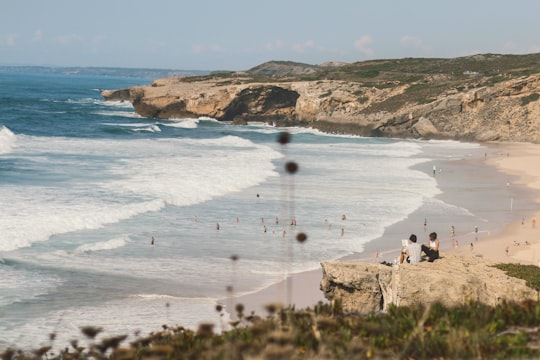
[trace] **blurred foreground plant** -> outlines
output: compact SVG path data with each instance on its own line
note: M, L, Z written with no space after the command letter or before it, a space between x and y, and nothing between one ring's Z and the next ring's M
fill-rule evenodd
M453 308L448 308L440 304L410 307L391 307L387 313L363 315L342 312L337 301L333 304L318 304L313 308L296 311L293 307L283 308L277 304L269 304L266 317L254 315L244 316L240 324L225 331L214 333L215 324L203 324L195 331L178 326L174 327L164 326L163 330L137 339L125 345L126 336L109 337L99 340L92 338L90 328L84 328L83 334L94 341L85 348L78 346L78 341L72 341L72 347L57 353L49 346L28 352L12 349L4 350L0 355L3 360L24 359L238 359L375 359L390 358L413 359L493 359L540 358L540 302L506 303L493 307L474 302ZM241 313L244 307L237 303L236 310Z

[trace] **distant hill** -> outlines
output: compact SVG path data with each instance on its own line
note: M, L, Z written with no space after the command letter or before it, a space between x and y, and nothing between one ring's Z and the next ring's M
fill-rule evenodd
M255 75L277 76L292 75L298 75L315 74L319 70L319 66L306 64L287 61L269 61L252 68L247 71L247 73Z
M508 73L519 76L540 72L540 53L521 55L481 54L455 58L411 58L370 60L351 63L337 62L330 61L319 65L313 65L288 61L269 61L249 69L246 73L256 75L268 75L276 77L283 76L312 74L314 79L321 79L344 80L365 82L369 79L402 80L406 75L410 76L415 74L432 75L438 74L457 75L494 75Z

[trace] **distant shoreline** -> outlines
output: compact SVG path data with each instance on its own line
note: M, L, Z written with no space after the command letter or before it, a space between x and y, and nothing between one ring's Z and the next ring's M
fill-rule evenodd
M202 76L210 74L210 71L202 70L157 69L151 68L133 68L111 67L94 67L72 66L49 66L27 65L0 65L0 72L17 73L30 73L51 74L74 75L88 75L111 76L139 78L147 79L149 83L158 78L164 78L176 76Z

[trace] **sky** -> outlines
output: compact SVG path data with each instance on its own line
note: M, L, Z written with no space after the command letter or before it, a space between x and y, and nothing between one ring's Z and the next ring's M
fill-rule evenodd
M540 0L268 0L26 0L0 0L0 65L86 66L194 70L246 70L270 60L292 61L316 65L329 61L355 62L374 59L423 58L451 58L482 53L509 54L524 54L540 52Z

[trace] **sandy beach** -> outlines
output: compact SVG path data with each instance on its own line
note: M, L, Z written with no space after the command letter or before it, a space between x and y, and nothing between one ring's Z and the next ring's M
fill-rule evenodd
M426 241L427 233L437 230L441 244L441 257L446 253L488 258L496 261L540 265L540 230L535 222L540 216L540 197L536 191L540 189L540 167L533 166L540 157L540 145L521 143L501 144L496 143L487 145L486 153L477 154L475 158L442 164L446 171L438 181L443 193L440 197L451 203L458 203L474 212L486 212L486 221L481 224L474 224L466 221L426 215L428 210L420 209L405 220L388 228L382 237L368 244L364 252L346 257L341 260L370 262L381 261L393 261L399 250L397 239L406 238L411 233L417 233L422 242ZM233 299L234 303L244 305L246 313L265 314L265 305L270 303L293 304L297 308L311 307L320 301L326 301L318 286L322 277L322 270L316 270L292 275L286 280L254 293ZM485 191L482 184L487 178L492 183L500 184L500 189ZM396 247L385 245L381 239L396 238ZM222 301L231 305L231 299ZM451 226L456 228L453 236ZM429 219L427 227L422 225ZM494 197L500 198L496 202Z
M535 211L505 226L503 230L494 236L488 237L472 243L449 250L454 253L466 256L480 256L502 262L516 262L524 264L540 265L540 233L536 222L540 214L540 205ZM506 185L510 187L523 186L532 190L533 201L540 203L540 197L537 192L540 188L540 168L536 165L540 155L540 146L533 144L506 144L497 146L497 156L490 157L485 161L503 172L518 177L512 182Z

